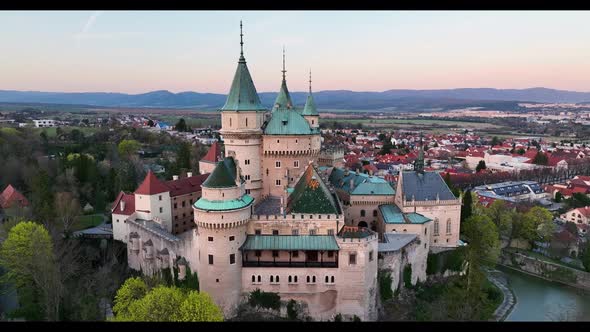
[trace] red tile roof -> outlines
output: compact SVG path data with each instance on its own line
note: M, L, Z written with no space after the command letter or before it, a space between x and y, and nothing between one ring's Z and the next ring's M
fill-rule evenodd
M170 191L170 189L154 175L154 173L150 170L146 176L144 180L135 192L135 194L148 195L152 195L156 194Z
M221 150L219 146L218 142L214 142L211 146L207 153L201 160L201 161L205 161L209 162L216 163L222 159Z
M190 177L180 178L177 180L168 181L164 184L170 188L170 195L171 197L188 194L194 192L201 191L201 184L206 180L209 175L209 173Z
M0 195L0 207L5 209L13 206L16 202L20 207L24 207L30 205L29 201L18 191L11 185L9 184L5 189Z
M111 211L112 213L117 214L125 215L129 216L135 212L135 198L134 194L127 194L121 191L113 204ZM125 204L123 211L121 211L121 202L124 202Z
M585 207L575 209L579 214L583 215L587 218L590 217L590 207L587 206Z

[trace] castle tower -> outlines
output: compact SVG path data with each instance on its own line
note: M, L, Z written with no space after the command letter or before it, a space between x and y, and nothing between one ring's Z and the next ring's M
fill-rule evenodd
M170 188L168 187L154 175L154 173L150 170L143 181L134 193L136 215L138 219L148 220L152 220L156 222L169 232L172 232L172 214L171 207Z
M214 300L223 310L226 316L230 315L240 300L242 285L242 257L239 249L244 243L246 239L247 224L251 216L251 209L254 199L245 192L244 180L240 175L241 169L232 157L227 157L222 161L218 162L214 170L202 185L202 197L193 206L198 239L197 268L201 290L210 294Z
M225 105L221 109L222 127L220 131L225 145L225 157L232 156L240 167L245 180L245 191L257 200L260 196L262 185L260 156L262 140L262 127L266 110L262 105L248 69L243 53L243 35L241 31L241 49L239 61ZM242 23L239 28L242 29Z
M312 95L311 78L311 72L310 70L309 85L309 94L307 98L305 106L303 110L302 115L309 123L310 127L315 128L319 128L319 114L317 111L314 100Z

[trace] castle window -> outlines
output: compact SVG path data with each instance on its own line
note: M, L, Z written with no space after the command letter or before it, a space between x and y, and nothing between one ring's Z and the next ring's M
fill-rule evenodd
M332 251L328 251L327 253L327 257L332 258L334 256L334 252Z
M272 230L272 235L279 235L279 230Z
M255 235L261 235L261 230L260 229L256 229L255 231Z
M349 256L349 265L356 265L356 253L350 253Z
M334 283L335 281L335 277L333 276L331 276L331 283Z
M334 235L334 229L328 229L327 232L328 235Z
M296 138L295 143L298 143L298 140Z
M446 232L447 234L451 234L451 221L449 218L447 221Z
M261 277L262 276L258 275L257 280L259 282L261 282Z
M248 127L248 118L245 118L245 126Z
M161 206L159 209L160 214L161 213L163 212L163 208Z
M177 203L174 203L174 209L177 209Z
M438 218L435 218L434 227L434 235L437 236L439 235L439 222Z
M162 199L162 196L160 194L159 196L159 201L163 200Z
M229 239L229 241L234 241L235 239L235 237L234 236L230 236Z
M316 124L315 123L315 120L312 120L312 125Z
M246 160L244 160L244 164L247 165L251 164L250 163L250 160L248 159Z
M315 283L316 281L316 277L314 276L312 276L312 283Z
M427 228L425 228L424 235L427 235Z
M447 244L449 241L449 239L446 239Z
M213 265L214 264L214 260L213 255L208 255L208 259L209 265Z
M193 204L193 200L192 197L189 201L191 205Z
M275 181L276 186L280 186L281 184L281 180L278 179L276 180Z
M310 229L309 231L309 235L317 235L317 231L314 229Z
M299 235L299 230L297 229L292 229L292 235Z
M270 277L270 282L273 283L274 281L274 277L272 274Z
M266 172L267 177L269 174L269 170L267 167Z
M275 168L280 168L281 166L281 162L279 161L275 161Z
M373 216L376 217L377 217L377 210L374 210L373 212Z
M256 250L255 252L255 256L257 257L261 257L261 251L260 250Z
M360 212L360 216L363 217L365 217L365 210L361 210Z
M294 166L295 168L299 168L299 161L297 160L294 161Z
M288 282L291 283L292 281L292 276L289 275L288 278Z
M251 190L249 189L245 189L245 193L248 194L252 193L251 192Z
M245 180L250 180L250 175L246 175L244 176Z
M292 256L293 258L297 258L299 257L298 255L299 251L292 251Z
M279 276L278 275L274 278L276 279L276 283L279 283Z
M294 276L294 282L297 283L298 281L298 277L296 276Z
M272 252L272 256L274 257L278 257L279 255L279 254L278 250L273 250Z
M310 276L307 276L306 280L308 284L309 282L310 284Z
M281 141L277 140L277 144L278 143Z
M213 242L213 237L208 237L208 242Z
M229 259L230 257L230 264L235 264L235 254L230 254Z
M256 280L255 275L252 275L252 282L253 284Z
M182 201L182 207L185 207L186 203L185 205L185 201Z
M229 121L230 128L232 125L232 119L230 116Z
M369 254L369 261L373 261L373 251L370 251Z
M329 283L329 276L325 276L325 283Z

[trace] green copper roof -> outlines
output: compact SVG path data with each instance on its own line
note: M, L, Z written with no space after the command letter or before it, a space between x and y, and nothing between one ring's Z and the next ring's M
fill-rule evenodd
M356 172L348 171L338 168L334 168L330 175L329 180L334 187L345 191L352 195L395 195L395 190L385 179L376 176L372 176L362 173L357 174ZM353 180L353 187L350 186L351 180Z
M319 116L319 114L317 111L313 97L310 93L307 98L305 106L302 113L301 114L305 116L306 115L312 115Z
M332 214L338 214L339 210L335 199L322 179L315 170L312 165L308 165L306 170L295 186L293 192L289 195L288 204L289 213L309 213Z
M265 111L265 109L262 105L251 77L244 58L241 55L233 80L225 105L221 109L221 111Z
M223 211L239 209L244 208L251 204L254 200L254 198L246 194L239 199L227 200L219 200L213 201L201 198L195 202L193 206L198 209L205 210L219 211Z
M280 109L289 109L293 108L293 103L290 96L286 83L286 79L283 79L280 90L275 101L274 105L273 110Z
M334 236L328 235L303 235L299 236L285 235L248 235L246 240L240 249L243 250L324 250L337 251L339 248Z
M235 180L236 174L236 166L234 161L232 157L228 157L223 160L218 162L215 168L202 185L202 187L211 188L223 188L232 187L236 186Z
M303 118L301 114L293 110L281 109L277 109L272 113L271 117L264 130L264 135L309 135L318 134L319 130L315 128L311 128L308 122Z
M422 215L417 213L412 213L404 214L396 205L390 204L379 205L379 207L385 223L390 224L402 224L406 223L417 224L422 224L432 220Z

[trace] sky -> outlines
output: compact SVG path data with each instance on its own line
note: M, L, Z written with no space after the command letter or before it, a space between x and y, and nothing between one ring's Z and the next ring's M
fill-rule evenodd
M590 92L590 11L36 11L0 11L0 90L141 93L157 90L228 93L240 52L239 21L243 20L245 57L258 92L278 91L281 82L282 48L286 48L287 81L290 91L308 91L308 70L312 71L313 90L385 91L392 89L503 88L543 87Z

